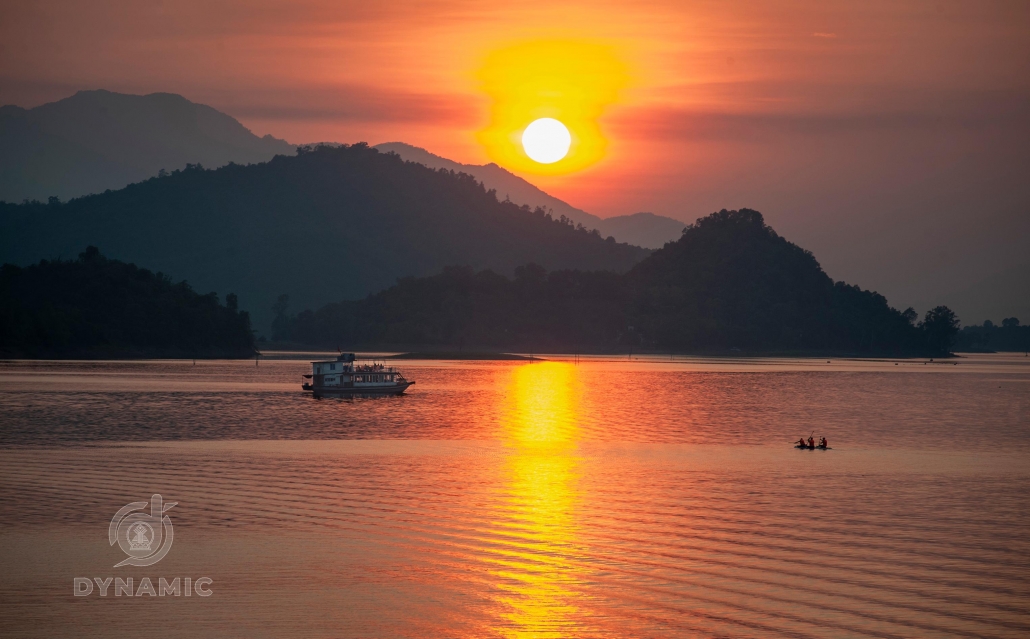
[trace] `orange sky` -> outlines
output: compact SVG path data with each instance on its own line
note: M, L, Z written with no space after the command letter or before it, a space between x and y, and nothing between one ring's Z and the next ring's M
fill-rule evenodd
M614 99L600 108L596 123L605 143L602 155L576 171L540 176L525 166L507 165L553 194L602 217L647 210L689 221L719 208L749 206L763 211L780 232L815 252L831 274L898 296L917 295L890 278L897 269L960 286L1023 261L1030 230L1030 160L1030 3L1022 1L834 2L495 1L491 2L442 1L40 0L29 3L0 0L0 103L32 106L95 87L130 93L174 92L232 114L259 135L269 133L292 142L406 141L457 161L479 163L500 159L482 143L494 105L484 89L483 68L491 53L540 40L590 42L609 48L628 72Z

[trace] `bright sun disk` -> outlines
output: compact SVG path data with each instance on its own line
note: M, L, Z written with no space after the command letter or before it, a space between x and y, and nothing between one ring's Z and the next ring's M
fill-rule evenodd
M522 135L522 145L527 155L533 160L542 164L552 164L564 158L568 153L571 143L571 135L567 127L561 122L553 118L541 118L534 121L527 126Z

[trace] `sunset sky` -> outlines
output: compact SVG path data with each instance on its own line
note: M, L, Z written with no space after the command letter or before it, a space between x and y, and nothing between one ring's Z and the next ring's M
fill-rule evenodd
M688 221L721 208L756 207L783 235L814 252L831 276L881 291L897 306L920 305L979 286L979 281L1030 265L1030 2L767 2L555 1L489 2L439 1L41 0L29 3L0 1L0 103L30 107L96 87L127 93L173 92L231 114L254 131L295 142L406 142L465 163L497 162L574 205L603 217L646 210ZM572 113L574 148L562 166L535 165L503 145L520 118L552 112ZM553 105L535 106L536 97L553 90L549 82L562 88Z

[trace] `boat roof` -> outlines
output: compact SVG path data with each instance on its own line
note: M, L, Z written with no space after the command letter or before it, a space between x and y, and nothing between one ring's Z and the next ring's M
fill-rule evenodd
M326 360L312 361L311 364L324 364L341 363L339 362L345 363L354 364L356 360L356 355L353 353L342 353L334 360Z

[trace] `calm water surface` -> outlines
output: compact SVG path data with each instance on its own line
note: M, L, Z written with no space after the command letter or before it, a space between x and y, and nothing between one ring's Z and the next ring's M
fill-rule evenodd
M506 362L403 362L401 368L418 382L405 397L317 401L298 390L308 362L0 362L0 635L7 637L121 636L347 637L1030 637L1030 361L1021 356L989 355L943 362L818 360L678 360ZM112 567L125 556L107 541L107 522L120 507L156 493L173 502L174 548L151 568ZM72 596L72 578L210 576L214 593L210 598ZM790 442L814 432L830 439L833 451L796 451Z

